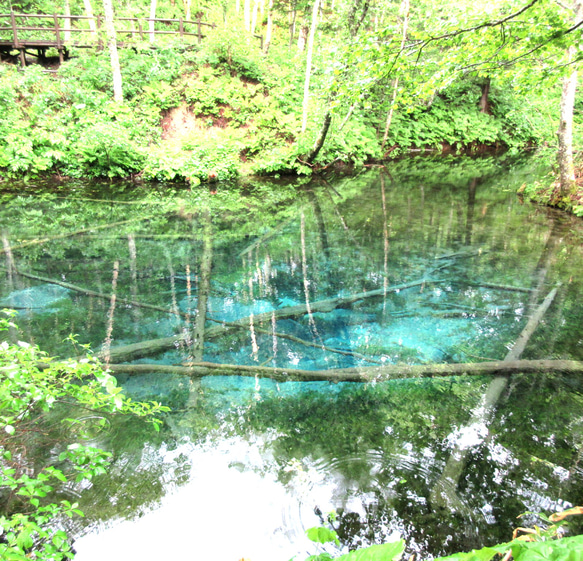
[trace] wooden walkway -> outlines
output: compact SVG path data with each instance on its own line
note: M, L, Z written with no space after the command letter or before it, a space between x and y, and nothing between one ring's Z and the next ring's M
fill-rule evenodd
M12 12L0 15L0 59L19 60L22 66L26 66L26 54L30 54L41 60L46 59L48 49L56 49L60 62L69 57L69 47L103 49L106 43L103 25L104 19L102 15L93 17L39 14L23 14ZM149 41L151 45L156 45L156 37L163 35L174 35L185 41L202 41L204 25L213 29L215 25L196 20L147 18L116 18L115 25L119 47L126 47Z

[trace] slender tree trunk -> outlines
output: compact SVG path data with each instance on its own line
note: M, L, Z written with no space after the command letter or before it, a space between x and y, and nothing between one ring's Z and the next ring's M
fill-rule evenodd
M323 146L328 133L329 129L332 119L332 115L330 111L328 111L325 116L323 124L319 134L310 153L307 156L305 161L308 163L312 163L315 159Z
M491 81L488 76L485 81L481 87L482 92L479 104L480 112L487 114L491 114L489 100L489 96Z
M151 0L150 7L150 14L149 18L150 18L149 24L150 38L150 42L153 44L155 41L155 22L153 21L156 17L157 0Z
M312 13L312 18L308 42L308 47L306 63L306 69L304 87L302 118L302 125L301 132L304 133L307 127L307 122L309 99L309 90L312 60L314 39L317 26L317 18L320 4L320 0L315 0Z
M292 9L290 16L291 17L290 26L290 34L289 47L291 48L293 44L295 33L295 32L297 13L296 7L297 1L295 0L294 1Z
M65 20L64 21L64 41L67 42L71 40L71 21L70 14L71 16L70 5L70 0L65 0L64 5Z
M91 1L92 0L83 0L84 4L85 13L88 18L88 22L89 28L92 33L96 33L96 25L92 8Z
M252 15L251 30L251 34L254 34L256 29L257 23L258 14L259 6L259 0L254 0Z
M115 102L120 103L123 101L122 80L118 54L112 0L103 0L106 32L108 45L113 76L113 89Z
M191 10L192 0L186 0L185 18L186 20L190 20L191 18Z
M270 45L272 39L273 27L273 6L274 0L269 0L268 13L267 26L264 47L264 52L266 55L269 51Z
M246 31L250 32L251 24L251 5L250 7L251 0L244 0L244 24Z
M381 149L384 150L393 116L394 107L398 91L399 77L397 76L394 81L393 89L393 93L391 101L391 105L388 113L382 142ZM401 7L401 11L403 19L402 36L399 56L401 56L405 43L408 29L410 5L409 0L402 0Z
M576 89L577 87L577 71L575 68L570 75L563 78L563 86L560 107L560 119L558 133L558 153L557 157L559 170L560 197L568 197L576 187L573 157L572 135L573 115ZM583 2L580 0L576 0L573 5L575 13L575 20L579 21L583 14ZM576 53L576 46L570 46L568 52L568 59L571 63Z

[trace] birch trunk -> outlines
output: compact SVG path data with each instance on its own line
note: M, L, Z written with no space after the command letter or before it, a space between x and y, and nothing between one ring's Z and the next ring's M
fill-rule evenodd
M567 197L574 191L576 186L575 177L575 171L573 158L572 134L574 105L577 85L577 71L575 66L571 74L563 79L563 86L560 107L560 120L557 134L558 138L558 153L557 158L559 170L559 182L560 198ZM576 0L573 5L576 21L580 20L583 13L583 2ZM576 47L572 44L568 50L568 62L570 63L574 58L576 54Z
M155 19L156 15L157 0L151 0L150 9L150 13L149 20L150 42L153 44L155 40L155 23L153 20Z
M382 142L381 146L381 150L384 150L392 120L395 103L398 91L399 77L397 76L394 81L393 89L393 93L391 101L391 105L388 113ZM402 34L399 57L404 49L408 28L410 5L409 0L402 0L401 11L403 18Z
M302 114L302 125L301 132L304 133L307 127L307 122L309 99L309 90L313 49L314 39L317 26L317 18L320 4L320 0L315 0L312 13L312 19L310 27L310 31L308 41L308 46L306 64L306 70L304 86L304 90Z
M264 46L264 52L266 55L269 51L270 45L272 39L273 25L273 4L274 0L270 0L268 8L268 14L266 34Z
M259 0L255 0L254 2L252 14L251 29L251 34L254 34L256 29L257 23L258 14L259 6Z
M251 28L251 0L244 0L244 11L243 9L244 23L245 29L249 32Z
M84 4L84 7L86 15L89 19L88 20L89 28L92 33L96 33L96 25L92 8L91 1L92 0L83 0Z
M64 41L68 43L71 39L71 21L70 2L69 0L65 0L64 5L65 18L64 23Z
M123 102L122 79L118 54L112 0L103 0L106 33L113 77L113 84L114 100L117 104Z

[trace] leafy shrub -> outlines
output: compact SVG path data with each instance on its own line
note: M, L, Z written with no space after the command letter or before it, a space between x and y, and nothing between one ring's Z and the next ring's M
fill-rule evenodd
M115 123L98 123L83 131L80 136L77 158L78 167L68 166L66 173L74 177L81 177L85 175L92 177L126 177L141 170L145 158L142 152L131 142L129 131Z
M56 445L48 436L48 428L55 420L47 415L62 402L74 403L95 412L107 424L107 416L117 413L128 413L140 416L148 416L158 431L160 422L150 416L168 409L152 403L148 404L133 402L123 396L113 377L103 371L93 359L56 363L36 347L23 342L12 344L5 341L0 344L0 497L2 504L0 522L2 537L0 544L0 558L15 561L34 559L41 561L59 561L74 557L67 534L60 528L63 517L83 516L77 504L64 500L55 502L49 498L54 490L71 480L79 482L106 472L111 454L97 448L70 441ZM34 448L48 447L58 454L58 468L53 465L38 466L32 457ZM0 330L17 328L7 318L0 318ZM83 424L81 419L65 419L65 423Z

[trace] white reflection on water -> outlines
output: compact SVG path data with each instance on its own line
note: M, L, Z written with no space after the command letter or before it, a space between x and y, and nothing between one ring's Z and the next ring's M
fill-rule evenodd
M200 446L184 445L170 454L175 457L178 452L187 455L191 465L190 478L186 484L176 487L170 481L168 486L175 491L166 495L157 508L134 520L111 522L109 527L95 529L75 541L76 561L128 561L136 558L142 561L158 561L162 559L189 560L237 561L243 558L255 561L287 561L295 555L302 560L315 551L315 547L304 535L304 529L321 524L314 512L314 502L326 507L335 489L325 485L314 488L309 482L310 496L306 497L306 486L302 480L308 474L300 469L287 486L277 480L278 465L259 452L258 443L233 438L219 443ZM160 452L159 462L164 462L164 452Z

